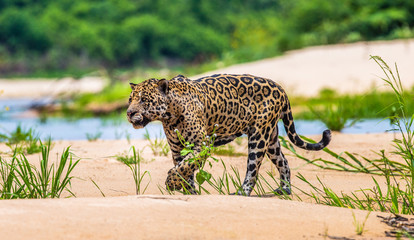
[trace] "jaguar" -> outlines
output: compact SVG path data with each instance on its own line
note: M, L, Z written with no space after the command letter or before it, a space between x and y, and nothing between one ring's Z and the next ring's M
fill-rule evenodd
M277 122L281 119L289 139L294 145L307 150L321 150L331 142L331 130L323 130L322 139L316 143L310 143L303 140L296 132L289 100L287 94L281 86L272 80L247 74L242 75L228 74L217 74L192 80L182 75L178 75L169 80L151 78L138 84L130 83L132 91L129 98L129 103L127 111L127 119L135 129L144 128L149 122L158 120L162 123L167 140L171 149L174 166L167 172L166 187L173 190L179 190L184 186L189 186L190 192L195 193L194 173L198 170L198 164L188 161L191 155L181 156L180 152L184 147L179 138L177 132L188 142L194 144L193 150L195 154L200 153L204 139L214 133L215 139L214 146L224 145L243 135L248 137L248 153L246 174L242 186L236 194L249 196L255 186L261 164L266 155L277 168L280 176L280 185L274 192L278 194L291 194L291 188L290 169L287 160L282 152L280 142L278 137L279 133Z

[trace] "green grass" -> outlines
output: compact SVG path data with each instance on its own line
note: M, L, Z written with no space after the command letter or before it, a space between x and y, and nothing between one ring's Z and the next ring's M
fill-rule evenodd
M320 120L333 130L340 130L350 124L361 119L379 118L380 119L389 117L389 116L402 113L397 111L399 107L395 100L395 95L391 90L379 91L376 89L362 94L346 95L342 95L331 89L323 89L317 97L308 98L300 97L293 97L291 100L292 107L299 110L294 113L295 119L314 120ZM404 91L402 97L408 99L414 97L414 88L410 89L412 90ZM412 101L406 103L407 112L414 112L414 102Z
M330 160L320 158L314 159L310 159L298 153L290 142L288 142L284 137L278 136L282 146L288 150L296 157L306 162L307 163L326 170L344 171L358 173L364 173L376 175L382 175L386 172L391 171L399 175L399 173L405 174L409 172L410 170L407 165L401 163L397 161L392 161L388 159L388 161L384 161L384 151L377 152L378 158L374 159L370 159L366 157L356 154L351 153L347 151L340 153L336 153L331 150L327 147L321 150L327 153L333 158ZM312 143L315 143L315 141L304 136L300 136L304 139Z
M19 154L15 152L10 161L5 160L4 158L0 157L0 173L1 177L0 190L0 199L33 198L59 198L63 192L68 192L70 195L75 196L70 189L72 178L73 180L72 172L80 160L73 160L72 155L69 148L64 149L58 162L50 164L49 158L51 145L49 140L46 145L42 145L42 151L39 164L40 168L36 167L29 162L24 154Z
M316 119L321 121L325 124L327 128L333 131L340 131L345 128L352 126L360 120L357 119L351 119L356 117L353 112L353 105L350 101L340 100L335 104L330 102L322 106L321 108L317 109L309 105L309 109Z
M0 141L2 142L6 142L10 144L14 144L29 140L29 139L35 137L33 136L37 135L33 129L32 128L26 129L25 129L20 125L18 125L14 131L3 133L5 134L0 134Z
M133 154L130 156L118 156L116 160L120 161L126 165L130 170L132 174L134 181L135 187L135 191L137 195L144 194L148 187L151 181L151 176L149 172L150 171L147 171L141 172L141 163L143 159L141 158L140 154L136 150L134 146L131 149ZM145 176L149 176L150 179L144 187L143 183Z
M97 141L102 135L103 133L100 131L98 131L94 133L86 133L87 140L91 142L93 141Z
M355 215L353 211L352 213L354 221L353 223L356 229L355 230L357 235L362 235L364 233L365 229L365 224L371 212L368 212L368 213L363 221L361 222L357 220Z
M22 128L21 125L18 125L15 130L4 134L0 134L0 142L4 142L12 151L19 153L32 154L36 153L41 152L42 148L42 143L39 138L39 134L35 130L31 128L27 129Z
M297 178L305 183L312 188L312 192L307 192L300 190L303 194L313 199L315 202L326 205L351 208L358 208L364 210L390 212L396 214L414 214L414 134L412 130L414 115L409 113L406 95L401 83L397 66L392 70L380 57L374 56L372 58L382 69L386 77L383 79L393 91L396 102L396 110L389 118L395 129L399 131L400 136L393 140L394 151L387 154L383 150L377 153L380 159L372 160L363 157L359 158L349 152L345 152L345 156L341 156L327 149L323 150L340 162L321 159L309 160L297 154L291 146L282 140L284 147L288 149L298 157L310 164L326 169L355 172L377 175L387 184L382 189L376 178L372 178L374 187L369 189L361 189L350 194L340 193L336 193L318 178L318 186L314 183L312 183L299 173ZM395 157L402 159L403 163L392 160Z
M160 132L159 136L154 139L150 138L150 135L147 129L145 129L146 133L145 131L144 137L148 142L149 140L149 146L155 156L168 156L169 151L170 153L170 148L168 143L167 140L163 139L162 138L162 132Z
M213 154L220 156L227 156L234 157L247 156L247 154L245 153L236 152L235 147L230 144L226 144L228 145L221 146L216 148L213 152Z

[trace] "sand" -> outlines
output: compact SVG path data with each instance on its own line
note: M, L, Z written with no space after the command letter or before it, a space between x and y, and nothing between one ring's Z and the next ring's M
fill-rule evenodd
M69 78L57 79L0 79L0 99L11 98L29 98L33 99L40 98L52 98L68 96L79 93L97 93L104 89L106 81L99 77L93 77L89 76L79 79Z
M288 52L282 56L249 63L236 65L202 74L193 77L194 79L204 76L219 73L224 73L243 74L247 73L272 79L281 84L285 89L289 95L314 96L318 94L321 89L326 88L333 89L340 93L363 93L375 89L380 91L385 90L384 83L380 78L385 76L374 60L369 60L371 55L376 55L381 57L388 65L394 69L394 64L397 63L401 79L404 86L412 88L414 84L414 70L413 66L414 54L414 39L408 40L383 41L373 42L361 42L350 44L343 44L327 46L317 46Z
M134 140L129 143L125 140L99 140L94 142L82 141L55 141L50 159L55 160L65 147L70 146L72 151L80 161L73 174L75 177L71 189L78 197L43 200L1 200L0 205L0 233L8 239L190 239L323 239L328 237L345 237L355 239L383 239L389 227L380 221L377 215L388 216L389 214L373 212L369 215L363 236L356 235L353 214L360 223L367 217L368 211L355 210L317 205L297 190L293 192L303 198L305 202L284 200L277 197L249 197L212 194L204 194L200 196L162 195L158 187L163 187L167 171L173 166L170 156L154 156L146 140ZM293 156L284 150L292 170L292 183L302 190L310 191L310 187L296 177L300 173L315 185L318 177L336 192L348 193L364 188L372 188L374 184L371 175L318 169ZM393 134L372 134L356 135L335 133L330 148L336 152L348 151L372 158L376 157L375 152L384 148L388 154L392 149L390 142L393 138ZM152 179L144 178L143 185L149 182L149 186L144 195L136 196L132 175L125 165L116 160L115 155L125 155L132 145L141 150L144 162L141 166L143 171L149 171ZM227 165L236 167L243 176L246 168L246 156L234 157L219 156ZM334 160L325 153L299 150L301 154L309 158L322 158ZM266 159L261 168L261 173L265 175L269 171L276 171ZM220 164L214 164L212 169L207 169L215 176L220 176L223 170ZM241 145L233 144L238 152L245 153L248 142L244 139ZM39 155L35 154L27 157L32 164L38 165ZM0 147L4 158L11 152L3 143ZM384 185L384 179L377 178L380 184ZM91 180L97 184L105 196L100 191ZM321 136L312 136L315 140Z
M376 215L386 216L390 214L372 212L369 216L362 236L357 235L353 215L361 224L369 211L364 211L318 205L297 190L293 191L304 201L281 199L277 197L248 197L212 194L198 196L162 195L159 189L163 187L167 172L173 165L171 156L155 156L145 140L99 140L94 142L82 141L54 141L51 157L54 161L65 147L71 146L71 150L80 161L72 174L78 178L73 179L71 189L77 197L42 200L0 200L0 239L99 239L387 239L384 232L390 229ZM382 84L378 77L381 73L373 60L368 60L370 54L380 55L391 63L398 62L404 83L410 87L414 82L414 70L411 66L414 55L414 39L386 42L364 43L309 48L290 52L284 56L230 67L215 72L238 73L248 73L271 78L282 83L290 94L312 96L325 87L335 88L340 92L360 92ZM337 193L348 193L375 186L371 175L366 174L324 170L311 166L284 150L292 170L292 183L301 190L310 191L310 186L297 178L299 172L313 184L318 184L317 177ZM377 152L383 149L391 156L393 134L335 134L329 148L338 153L347 151L371 158L378 158ZM142 171L149 171L152 178L144 177L143 184L150 183L144 195L135 195L135 187L130 170L116 159L115 155L126 155L132 146L138 147L143 157ZM52 93L56 90L47 82L30 81L33 85L25 86L26 82L0 81L0 89L4 90L2 97L41 97ZM219 156L227 165L237 167L243 178L246 168L246 156L234 157ZM324 152L312 152L299 150L300 154L312 159L320 157L335 161ZM265 175L269 171L278 176L268 159L261 167L261 173ZM209 171L216 177L224 171L220 163L215 163ZM8 159L11 152L6 145L0 144L1 157ZM247 153L247 143L244 139L241 145L233 144L238 152ZM38 165L39 154L27 156L31 164ZM92 86L80 84L76 91L88 91ZM380 185L384 187L384 180L376 176ZM318 141L321 136L310 136ZM93 184L92 180L99 186L100 190ZM70 89L71 84L65 86Z

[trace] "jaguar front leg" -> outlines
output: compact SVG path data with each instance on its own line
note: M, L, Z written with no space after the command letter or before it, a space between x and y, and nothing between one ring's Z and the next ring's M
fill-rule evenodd
M167 178L165 182L167 189L174 190L181 190L183 187L192 194L196 194L195 187L194 177L194 173L199 167L197 163L189 161L193 155L189 154L184 157L180 157L179 161L174 160L177 164L169 170ZM196 156L199 154L199 150L194 149L194 156Z
M192 194L196 194L195 187L194 177L194 173L198 170L201 163L196 161L192 161L191 158L198 157L202 149L201 145L204 137L205 137L204 130L201 125L197 119L189 119L188 122L192 123L193 128L190 130L184 128L180 131L178 130L174 130L175 134L175 140L170 142L174 144L174 150L172 149L173 154L174 166L173 168L169 170L168 175L166 181L166 187L172 190L179 190L184 187ZM188 144L186 142L194 144L192 151L185 156L181 156L181 150L183 150L184 144ZM180 144L179 147L176 145Z
M183 185L182 183L186 181L183 181L184 176L183 176L179 173L177 169L179 166L184 160L185 156L181 156L180 153L182 149L182 145L175 146L171 146L171 143L170 145L174 166L174 167L169 170L167 176L165 183L166 184L166 188L170 190L178 190L182 189ZM193 184L191 184L191 177L189 181L185 180L190 184L187 184L191 186L186 186L185 185L186 189L190 189Z

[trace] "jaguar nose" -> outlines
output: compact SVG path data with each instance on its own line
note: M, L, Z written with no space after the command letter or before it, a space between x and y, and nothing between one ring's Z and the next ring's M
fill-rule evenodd
M127 111L127 116L130 118L132 118L137 112L130 110Z

